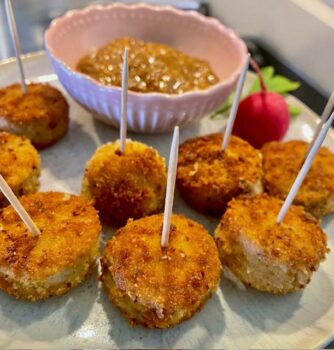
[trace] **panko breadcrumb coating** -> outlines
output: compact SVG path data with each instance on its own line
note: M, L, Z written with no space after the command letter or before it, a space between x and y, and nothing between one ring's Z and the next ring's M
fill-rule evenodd
M41 171L41 163L39 155L37 151L28 139L5 132L0 132L0 173L17 196L33 193L37 191L39 186L39 178ZM8 206L9 203L0 191L0 207Z
M118 141L101 146L87 163L83 180L82 189L82 194L93 201L95 207L99 212L101 219L106 223L118 226L124 225L129 218L137 219L160 211L163 207L164 197L166 186L166 170L164 160L155 149L139 142L127 140L124 155L120 151L120 145Z
M287 195L302 165L308 147L308 143L298 140L286 142L271 142L264 145L261 151L263 155L264 185L266 191L271 195L284 199ZM312 166L297 193L294 203L295 204L304 206L306 210L319 219L329 213L334 211L334 154L325 147L321 147L313 161Z
M126 226L118 230L115 236L107 242L102 261L102 273L101 277L110 299L133 324L138 323L150 328L168 328L176 325L192 317L205 303L216 289L220 279L221 267L217 250L213 239L201 225L181 215L172 215L169 241L167 249L161 247L161 234L163 219L163 215L159 214L129 222Z
M10 205L0 211L0 288L19 299L34 301L65 293L84 280L91 267L95 265L99 252L99 238L101 229L98 216L95 210L86 199L78 196L54 192L42 192L19 198L21 202L36 224L41 232L41 236L35 236L29 232L24 224Z
M262 193L262 158L261 153L245 141L236 136L232 135L226 151L222 151L222 134L213 134L191 139L180 145L177 175L177 185L182 195L188 204L203 213L212 215L219 216L226 210L227 204L232 198L241 194L246 194L253 195Z
M0 89L0 130L6 131L29 138L35 147L40 148L46 147L60 139L67 132L69 121L69 107L66 100L60 91L48 84L33 83L26 86L28 90L26 94L22 93L21 85L15 84Z
M327 238L320 226L318 220L308 213L304 211L303 207L292 205L289 209L285 218L280 224L276 224L276 217L284 201L265 195L249 198L241 198L233 199L229 204L228 208L215 232L216 241L223 266L238 279L247 286L266 292L277 294L284 294L302 289L310 282L313 272L317 270L321 262L325 259L325 255L329 250L327 246Z

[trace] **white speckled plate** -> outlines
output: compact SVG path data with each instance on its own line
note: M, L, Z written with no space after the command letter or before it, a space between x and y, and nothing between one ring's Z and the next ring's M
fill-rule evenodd
M286 296L274 296L251 290L245 292L237 290L228 280L222 280L218 291L201 311L192 319L173 329L167 330L148 330L141 327L132 328L114 307L108 301L105 293L96 281L97 270L88 280L65 296L52 298L43 302L31 303L17 301L0 291L0 348L186 348L312 348L323 347L331 340L334 333L334 254L330 253L327 259L315 274L311 283L304 291ZM118 138L118 131L95 120L85 111L68 97L71 107L71 127L65 138L52 147L41 152L43 167L41 182L41 190L60 190L79 193L83 169L86 162L98 146L108 141ZM24 63L27 77L35 81L49 81L56 86L61 87L51 69L44 53L25 56ZM303 113L292 121L287 138L297 138L309 140L317 121L316 115L295 98L289 97L290 100L302 107ZM223 119L213 120L208 118L181 130L181 139L220 130L225 122ZM164 156L168 156L169 145L172 135L129 135L157 148ZM218 221L200 215L186 206L176 194L175 212L183 213L204 224L211 233ZM15 61L7 60L0 63L0 85L4 86L18 79ZM329 246L333 251L334 239L334 216L324 220L323 226L329 236ZM332 129L325 143L334 151L334 134ZM104 230L104 238L110 237L108 230Z

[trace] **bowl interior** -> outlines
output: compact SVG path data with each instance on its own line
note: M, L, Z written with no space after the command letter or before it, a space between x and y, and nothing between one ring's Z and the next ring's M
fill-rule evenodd
M225 81L238 72L245 58L246 50L242 41L233 34L233 32L219 25L217 21L200 15L178 11L166 8L160 9L144 5L138 6L112 5L107 7L99 6L91 7L82 11L73 11L66 16L55 21L46 34L46 45L54 56L74 70L80 58L88 53L105 45L115 39L127 36L146 41L160 42L181 50L192 56L207 60L221 81Z

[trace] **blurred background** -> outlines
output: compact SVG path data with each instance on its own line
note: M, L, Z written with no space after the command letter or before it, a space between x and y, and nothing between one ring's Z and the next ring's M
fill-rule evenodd
M334 0L209 0L205 1L197 0L152 0L147 2L157 4L170 4L183 9L200 11L204 14L216 17L240 34L246 41L250 50L260 65L274 65L278 72L303 82L303 89L295 94L319 114L322 110L324 102L334 88ZM73 8L80 8L92 3L110 3L114 1L70 0L12 0L22 45L23 53L31 52L43 49L43 34L52 19ZM11 57L14 53L8 30L8 26L5 11L4 0L0 0L0 59ZM128 3L132 3L137 1L122 1Z

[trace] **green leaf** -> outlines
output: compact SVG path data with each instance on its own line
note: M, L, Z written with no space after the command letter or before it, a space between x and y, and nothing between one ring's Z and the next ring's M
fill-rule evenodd
M268 91L275 92L284 95L299 88L300 84L299 82L292 81L287 78L283 76L274 74L274 69L272 66L268 66L261 69L262 76ZM248 95L251 93L260 91L261 90L259 78L256 77L250 90L249 89Z
M300 84L299 82L292 81L285 77L280 75L276 75L273 66L267 66L261 69L262 76L267 89L269 91L275 92L279 94L284 95L299 88ZM234 94L235 93L231 94L222 107L211 116L212 119L216 119L220 115L229 111L232 105ZM242 99L251 94L255 92L261 91L260 82L258 76L256 76L251 87L247 93L241 97ZM301 111L298 107L294 106L289 106L290 115L293 117L298 115Z
M299 88L300 87L300 83L298 82L292 81L282 76L278 75L276 75L271 79L267 85L267 90L275 92L284 95Z
M301 113L301 109L299 107L292 105L288 104L288 106L289 112L291 117L295 117L299 115Z
M218 110L211 115L210 116L209 118L213 120L217 119L221 119L222 115L221 117L221 113L220 110Z
M274 69L272 66L268 66L261 69L262 76L265 84L266 85L269 83L272 78L274 74ZM247 95L251 94L251 93L260 91L261 90L259 78L257 76L254 80L253 84L249 91Z
M264 81L269 81L274 75L274 67L272 66L266 66L261 69L261 71Z
M218 119L219 116L224 113L229 111L231 109L233 101L234 94L235 93L231 94L222 106L215 112L209 117L212 119Z

